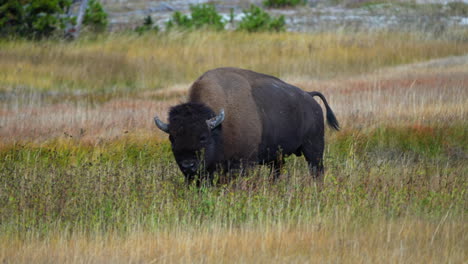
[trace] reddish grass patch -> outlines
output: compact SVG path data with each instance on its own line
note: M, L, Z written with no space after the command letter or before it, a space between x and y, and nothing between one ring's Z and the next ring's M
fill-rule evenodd
M468 75L457 72L449 72L435 73L404 74L400 77L392 75L378 75L349 79L326 81L305 81L291 82L305 90L318 90L324 94L343 127L366 127L378 123L406 120L408 124L421 123L431 119L440 121L458 119L466 115L467 109L463 107L464 99L468 94ZM4 142L30 141L43 141L58 138L72 138L88 142L95 142L114 139L131 134L151 135L164 138L164 134L155 128L153 118L156 114L165 121L169 107L185 101L188 84L165 90L142 92L132 97L119 97L100 104L90 104L84 99L76 102L44 103L35 103L23 106L15 105L7 105L0 110L0 136ZM429 132L426 128L417 126L414 130Z

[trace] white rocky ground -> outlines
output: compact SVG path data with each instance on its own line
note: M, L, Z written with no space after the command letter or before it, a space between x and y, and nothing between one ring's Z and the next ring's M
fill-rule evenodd
M307 5L298 8L284 9L268 9L272 15L285 15L288 30L305 32L335 29L355 30L368 29L404 29L411 30L415 28L434 32L438 32L449 26L468 26L468 17L460 16L450 16L446 4L456 0L420 0L416 2L422 4L435 3L444 4L443 9L429 10L420 8L405 8L395 5L384 4L363 8L347 8L343 6L331 6L324 0L309 0ZM165 24L169 19L174 11L180 11L188 14L190 5L210 2L215 4L219 12L228 20L231 8L234 12L235 24L243 18L243 10L251 4L261 5L262 0L227 0L221 1L199 0L179 0L171 1L149 0L103 0L104 7L109 14L111 30L116 30L133 28L142 23L144 17L150 15L159 27L163 29ZM229 23L226 28L234 28ZM468 4L468 0L462 1Z

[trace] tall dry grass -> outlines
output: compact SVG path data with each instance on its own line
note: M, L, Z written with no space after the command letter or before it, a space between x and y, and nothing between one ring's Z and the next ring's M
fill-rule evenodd
M252 34L236 32L214 33L210 32L178 33L174 32L169 34L148 34L142 37L135 35L112 35L96 39L90 39L72 43L52 41L39 43L23 41L0 42L0 91L32 90L37 91L74 91L80 93L85 93L161 89L173 84L190 82L207 70L223 66L233 66L251 69L281 77L303 77L319 79L369 72L383 67L466 53L468 49L468 43L447 38L433 39L418 33L408 34L387 32L359 33L348 34L343 32L312 34L285 33L279 34Z
M203 262L282 263L286 262L317 263L465 263L467 258L467 168L464 163L468 149L467 128L468 56L437 58L467 53L467 44L443 38L435 39L416 34L380 33L351 35L341 32L308 35L287 33L253 35L229 32L223 33L120 36L83 40L75 43L14 41L0 43L0 250L0 261L7 263L144 263ZM317 189L309 179L304 159L289 158L282 178L276 185L268 182L268 168L259 168L252 176L236 180L231 185L199 190L184 187L182 176L172 158L166 136L155 128L152 117L157 113L164 118L169 106L185 100L188 85L203 71L218 66L238 66L276 75L306 90L317 90L324 93L342 125L342 132L327 133L325 189Z
M328 218L318 218L312 222L295 225L284 223L274 225L250 227L246 226L226 228L212 227L188 228L176 228L172 230L153 232L134 230L127 235L111 233L89 237L76 232L66 236L61 233L53 234L44 239L32 237L25 240L12 238L0 241L0 260L5 260L9 263L182 263L464 263L466 259L466 249L468 242L466 232L466 225L458 221L452 221L449 214L439 222L410 219L391 220L378 218L364 224L358 224L346 221L349 216L344 213Z
M403 125L407 126L445 124L464 122L468 114L468 74L468 56L449 59L457 62L452 65L446 62L434 68L431 64L392 69L384 69L377 73L327 80L287 77L286 80L305 90L318 90L325 94L344 129L373 129L382 125ZM3 143L28 141L41 142L57 138L72 138L82 142L94 143L122 138L132 134L144 139L150 137L166 137L163 133L156 129L153 123L153 117L157 114L164 119L170 106L185 101L188 84L175 85L162 90L137 92L130 95L114 95L99 100L100 95L61 97L55 101L36 93L26 93L0 103L0 135Z

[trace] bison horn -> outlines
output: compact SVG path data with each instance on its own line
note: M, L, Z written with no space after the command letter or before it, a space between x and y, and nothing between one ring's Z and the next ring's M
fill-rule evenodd
M162 121L156 116L154 118L155 123L158 128L166 133L169 133L169 129L168 124L167 124Z
M225 116L224 111L222 108L220 112L216 117L211 118L211 119L205 121L210 129L214 129L215 128L223 122Z

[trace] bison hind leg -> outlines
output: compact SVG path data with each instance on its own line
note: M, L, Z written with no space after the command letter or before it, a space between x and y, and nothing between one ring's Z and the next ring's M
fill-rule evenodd
M319 182L323 182L324 172L323 160L324 144L324 139L320 138L319 140L315 139L313 140L308 140L304 143L302 147L302 151L308 163L309 171L315 181Z

